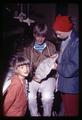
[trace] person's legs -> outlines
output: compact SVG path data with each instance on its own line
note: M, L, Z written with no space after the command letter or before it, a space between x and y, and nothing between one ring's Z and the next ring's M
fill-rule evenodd
M42 101L43 107L43 116L51 116L51 114L53 103L54 97L55 83L55 79L53 78L48 78L47 80L42 82L41 85Z
M62 99L64 107L64 115L67 116L78 116L79 114L79 95L77 94L61 94Z
M29 108L31 116L38 116L37 102L37 92L39 87L39 83L35 82L36 81L32 81L30 82L29 83L29 87L28 100Z

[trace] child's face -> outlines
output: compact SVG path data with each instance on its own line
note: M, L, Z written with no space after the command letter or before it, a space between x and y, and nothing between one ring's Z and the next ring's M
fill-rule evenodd
M34 34L35 39L37 43L41 45L45 40L46 37L44 36L39 36Z
M69 32L66 32L56 31L56 34L58 38L63 39L67 38L69 34Z
M25 77L28 76L30 70L29 69L29 65L20 65L22 66L18 66L16 69L16 73L18 73L20 75Z

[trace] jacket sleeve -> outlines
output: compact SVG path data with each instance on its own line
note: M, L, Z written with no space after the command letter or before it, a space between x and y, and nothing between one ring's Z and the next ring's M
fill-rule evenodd
M3 105L4 113L6 113L13 104L15 101L17 97L18 92L17 94L18 90L20 93L20 86L19 86L15 84L15 85L11 83L12 85L11 84L6 95L4 101Z
M72 47L74 48L70 49L71 57L70 55L69 59L67 59L65 58L62 62L58 64L57 70L60 75L64 77L71 78L69 77L74 77L78 76L79 72L79 42L76 42Z

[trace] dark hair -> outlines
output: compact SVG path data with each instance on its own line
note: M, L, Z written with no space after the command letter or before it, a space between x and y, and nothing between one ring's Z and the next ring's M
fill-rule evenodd
M41 23L37 23L34 27L33 32L35 35L41 36L46 35L47 31L47 29L48 29L46 24Z
M30 64L30 63L29 59L27 59L22 56L13 56L10 62L10 66L13 67L17 67L23 65L24 65L27 64L25 65L29 64Z

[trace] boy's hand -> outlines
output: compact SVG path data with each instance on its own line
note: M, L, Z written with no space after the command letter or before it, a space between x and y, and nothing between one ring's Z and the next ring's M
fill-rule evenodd
M34 76L33 79L35 81L39 83L41 82L39 79Z
M52 69L56 70L58 65L59 64L55 63L54 64Z

